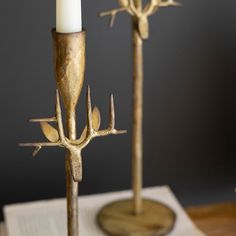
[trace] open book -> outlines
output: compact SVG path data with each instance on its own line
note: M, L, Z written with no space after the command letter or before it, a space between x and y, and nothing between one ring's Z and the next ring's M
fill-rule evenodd
M8 235L0 235L3 236L67 236L66 223L66 203L65 199L57 199L55 200L51 200L11 205L4 207L4 212L6 227ZM101 194L82 197L79 198L80 212L80 235L85 236L104 236L105 234L98 228L96 221L96 215L100 208L112 201L129 198L131 197L131 191L122 191L113 193ZM146 188L143 192L144 197L162 202L172 208L177 213L177 221L173 230L168 236L205 236L191 221L169 188L165 186L163 187Z

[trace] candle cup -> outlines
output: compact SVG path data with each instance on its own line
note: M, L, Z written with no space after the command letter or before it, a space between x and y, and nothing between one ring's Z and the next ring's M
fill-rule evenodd
M83 86L85 69L85 47L86 35L85 31L74 33L57 33L54 28L52 31L53 41L53 56L55 75L58 89L63 100L66 109L74 109L76 106Z

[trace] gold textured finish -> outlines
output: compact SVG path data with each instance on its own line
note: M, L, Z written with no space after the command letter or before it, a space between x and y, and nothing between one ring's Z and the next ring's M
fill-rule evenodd
M134 217L134 219L140 215L144 214L145 204L146 200L142 198L142 189L143 167L143 83L144 79L143 68L143 40L148 39L149 35L149 17L160 9L161 7L176 6L181 5L173 0L150 0L144 7L141 0L119 0L120 8L104 12L100 14L101 17L106 16L111 16L110 26L113 26L117 14L121 12L128 12L132 17L133 26L132 32L133 62L133 117L132 126L133 124L132 133L132 181L133 199L126 204L126 208L129 209L132 205L132 210L130 217L124 216L127 221L119 222L114 220L114 224L118 225L112 228L123 227L130 218ZM108 223L108 218L102 218L99 223L102 229L104 229ZM168 215L165 215L166 219L165 220L174 223ZM108 205L108 209L105 208L101 211L113 211ZM146 220L142 217L143 221L135 222L142 224ZM110 231L109 235L117 235L112 231ZM158 211L156 211L156 217L160 216ZM130 234L118 234L121 235L131 235L132 233L130 230ZM159 234L151 234L154 235L161 235ZM137 234L138 235L145 235L143 234Z
M131 200L125 200L112 203L104 207L100 212L98 216L98 222L104 232L111 236L162 236L167 234L171 231L173 226L176 219L175 213L169 208L161 203L150 200L144 200L143 203L144 210L142 214L136 215L132 215L132 210L133 212Z
M87 89L86 102L87 124L80 137L77 140L76 129L76 108L83 85L85 68L85 32L74 33L70 34L64 34L58 33L53 30L54 56L54 63L57 86L56 99L56 109L55 116L51 118L35 119L31 119L30 122L39 122L43 133L49 142L23 143L19 146L28 147L35 147L33 154L34 156L40 151L42 147L53 147L55 146L67 149L66 164L67 190L67 208L68 230L68 236L79 236L78 201L78 190L79 182L82 181L82 159L81 152L94 138L114 134L114 135L126 133L126 131L119 131L115 129L115 112L113 95L110 96L109 113L109 125L107 129L99 130L101 121L100 110L96 107L92 110L91 94L89 85ZM64 103L66 115L67 130L66 135L64 130L62 112L60 101L60 94ZM56 124L56 128L52 126L49 122L52 122Z

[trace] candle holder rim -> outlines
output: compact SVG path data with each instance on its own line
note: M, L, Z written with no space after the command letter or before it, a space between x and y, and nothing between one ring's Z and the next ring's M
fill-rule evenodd
M64 36L69 35L85 34L86 32L86 31L83 27L82 31L74 32L70 33L66 33L58 32L57 33L56 28L52 28L51 30L52 34L63 35L61 36L66 35Z

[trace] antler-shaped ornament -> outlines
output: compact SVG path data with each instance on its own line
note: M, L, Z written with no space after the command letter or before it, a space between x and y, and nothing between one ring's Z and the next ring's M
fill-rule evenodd
M117 9L110 10L110 11L103 12L99 15L102 17L105 16L109 16L111 17L110 22L110 26L111 28L114 24L116 16L118 13L126 11L127 12L131 15L136 18L137 22L138 31L142 39L147 39L149 36L149 26L148 17L154 14L161 7L175 6L179 6L181 4L172 0L150 0L143 9L140 9L135 6L134 0L118 0L121 7Z
M86 104L87 110L87 124L78 140L71 140L66 137L64 133L62 115L59 94L57 89L56 96L56 113L55 117L43 119L31 119L30 122L39 122L41 126L42 131L46 138L51 142L27 143L23 143L19 146L28 147L35 147L33 154L35 157L42 147L52 147L56 146L65 148L69 151L70 155L69 154L70 162L73 178L77 182L82 180L82 160L81 153L84 148L91 142L93 138L103 136L113 135L126 133L126 130L119 131L115 129L115 112L113 94L110 98L109 111L109 118L110 120L108 129L103 130L99 130L101 121L100 111L96 106L92 111L91 99L90 88L88 85L87 92ZM56 129L47 122L57 122L57 129Z

